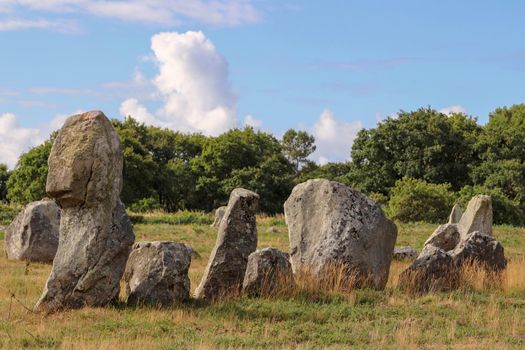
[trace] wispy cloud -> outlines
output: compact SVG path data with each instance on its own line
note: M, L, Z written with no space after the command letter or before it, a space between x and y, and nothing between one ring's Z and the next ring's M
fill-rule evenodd
M160 26L176 26L185 21L191 21L222 26L233 26L260 21L261 15L250 0L131 0L127 1L79 0L0 0L0 13L15 15L23 10L30 10L34 13L43 14L63 14L69 17L80 14L88 14L93 16L109 18L132 22L140 22ZM47 29L71 32L78 29L73 21L61 20L39 19L35 20L27 19L6 18L0 20L0 30L35 29Z
M80 31L77 25L74 21L68 20L60 20L32 19L13 18L11 19L0 19L0 31L10 31L32 29L44 29L61 32L68 33L74 33Z

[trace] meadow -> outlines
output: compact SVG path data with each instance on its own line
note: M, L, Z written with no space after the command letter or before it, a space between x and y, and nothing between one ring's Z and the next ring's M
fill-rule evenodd
M509 265L499 285L487 285L479 271L470 271L458 291L414 296L400 290L397 285L397 277L410 263L394 261L386 290L320 291L300 281L292 294L254 299L240 296L210 304L194 300L165 309L150 307L133 308L125 306L123 293L119 303L105 308L90 308L68 311L46 316L30 311L41 293L51 266L6 260L4 252L0 258L0 348L117 349L235 349L242 348L289 349L349 348L370 349L388 348L475 349L525 349L525 228L495 226L494 235L503 244ZM137 241L150 240L173 240L191 244L201 257L193 259L189 273L192 291L198 285L214 243L217 229L208 227L213 218L205 214L187 212L174 215L158 213L132 216ZM288 237L283 217L258 217L259 248L271 246L287 251ZM410 245L419 249L437 225L424 223L398 224L398 245ZM3 252L4 234L0 228L0 248ZM270 227L276 227L279 232L270 232Z

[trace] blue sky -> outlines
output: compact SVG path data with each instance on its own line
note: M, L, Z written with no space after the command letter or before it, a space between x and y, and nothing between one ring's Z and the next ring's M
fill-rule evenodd
M80 0L0 0L0 161L13 167L19 154L45 139L50 131L60 126L66 116L82 111L100 109L115 119L131 114L143 122L185 131L196 131L214 135L235 126L252 125L280 136L287 128L302 128L316 135L319 151L312 157L319 162L346 160L353 140L360 127L372 127L380 120L399 111L427 106L446 111L461 111L477 117L482 124L494 108L525 102L525 23L525 1L377 1L163 0L102 1Z

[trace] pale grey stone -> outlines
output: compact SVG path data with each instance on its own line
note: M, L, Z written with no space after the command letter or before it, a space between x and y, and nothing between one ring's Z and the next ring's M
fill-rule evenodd
M214 222L209 226L214 227L219 227L224 216L227 206L221 206L215 210L215 213Z
M189 298L190 282L188 275L188 271L191 261L191 254L187 245L170 241L156 241L152 242L140 242L135 244L129 257L124 275L124 280L126 284L127 305L138 305L145 304L163 306L169 306L175 303L183 302Z
M295 274L305 270L321 279L332 266L343 266L347 276L354 276L354 284L358 286L369 286L383 290L387 282L397 234L397 229L393 222L386 218L380 206L363 194L339 183L322 179L315 179L297 185L284 205L285 217L289 229L291 265Z
M452 209L451 213L450 214L448 223L451 224L458 224L460 221L462 216L462 212L461 208L457 203Z
M504 249L500 242L493 238L492 236L476 231L468 234L465 240L461 241L455 249L450 253L457 267L461 267L466 262L476 263L488 270L495 271L497 272L505 269L507 264L504 254Z
M243 283L243 292L251 296L270 295L278 289L286 288L293 283L293 273L291 265L289 261L289 255L274 248L266 248L250 254Z
M466 239L467 235L472 232L477 231L487 235L492 235L493 214L491 197L486 195L479 195L472 198L468 204L467 208L461 218L459 224L459 228L462 240Z
M53 261L58 247L60 219L60 209L53 200L45 199L44 200L30 203L21 211L7 228L5 233L5 249L8 259L15 260L23 260L35 262L49 263Z
M424 244L425 246L430 245L437 247L446 251L453 250L460 241L460 235L459 228L457 224L445 224L439 226L432 234L427 240Z

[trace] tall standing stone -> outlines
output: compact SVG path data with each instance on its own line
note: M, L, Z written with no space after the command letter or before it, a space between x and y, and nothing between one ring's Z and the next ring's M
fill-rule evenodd
M46 199L44 200L30 203L20 212L6 230L5 243L5 249L8 259L17 260L24 260L36 262L49 263L53 261L58 247L60 219L60 209L53 200Z
M256 215L259 199L258 194L245 189L238 188L231 193L227 207L220 225L216 243L211 255L203 277L195 292L195 297L210 300L233 293L239 292L243 282L249 255L256 250L257 242Z
M123 161L121 146L118 135L105 115L98 110L69 117L60 131L53 145L48 162L49 168L46 191L62 208L58 249L51 272L41 297L36 306L39 311L51 312L65 308L78 308L86 306L102 306L117 298L119 293L119 285L134 238L131 223L119 198L122 185L122 175Z
M359 286L369 286L380 289L384 288L387 282L397 234L397 229L393 222L386 218L379 205L363 194L339 183L317 178L295 186L290 196L284 204L285 216L289 231L291 263L295 274L305 269L321 278L326 275L331 266L343 266L346 275L355 277L353 283Z

